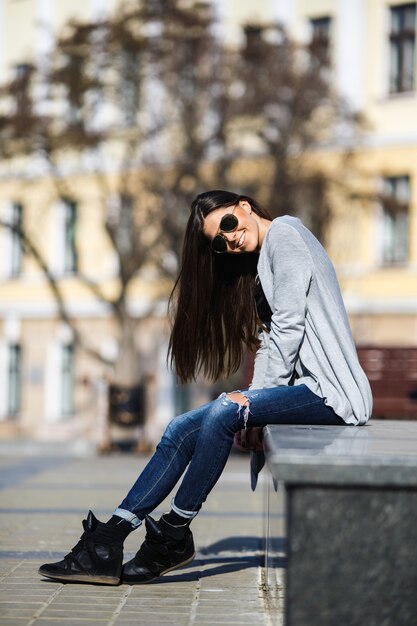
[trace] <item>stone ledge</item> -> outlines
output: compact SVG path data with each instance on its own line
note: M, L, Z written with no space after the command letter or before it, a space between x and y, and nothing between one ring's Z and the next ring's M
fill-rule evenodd
M367 425L358 427L353 426L291 425L270 425L265 428L264 439L268 466L275 481L281 480L287 483L336 484L387 486L399 485L404 486L417 487L417 421L371 420Z

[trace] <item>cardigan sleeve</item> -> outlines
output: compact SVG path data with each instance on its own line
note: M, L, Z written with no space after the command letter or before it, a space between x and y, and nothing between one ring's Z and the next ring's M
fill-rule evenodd
M254 368L252 381L248 389L258 389L263 387L267 366L268 365L269 337L268 333L264 330L260 330L260 337L261 344L256 353L254 363Z
M307 309L307 296L312 278L312 260L308 249L300 234L292 226L285 224L279 228L269 242L268 259L272 270L273 284L271 310L272 308L271 330L269 335L260 348L259 362L256 354L254 379L250 388L265 388L283 385L288 385L293 375L296 362L305 331L305 321Z

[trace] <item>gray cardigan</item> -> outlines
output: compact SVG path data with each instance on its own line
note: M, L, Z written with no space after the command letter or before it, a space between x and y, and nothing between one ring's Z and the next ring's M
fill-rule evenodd
M271 332L262 331L261 345L256 355L253 378L249 389L266 388L291 384L297 385L304 384L320 397L348 424L360 425L366 423L372 412L372 395L368 380L359 363L346 312L334 268L326 252L319 242L297 217L283 216L274 220L266 233L258 261L258 274L267 300L272 310ZM257 466L263 463L260 457L252 456L252 487L256 482Z

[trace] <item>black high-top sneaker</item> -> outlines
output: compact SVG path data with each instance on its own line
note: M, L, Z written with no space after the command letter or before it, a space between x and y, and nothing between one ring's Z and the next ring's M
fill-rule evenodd
M62 561L43 565L39 568L39 574L46 577L67 582L79 582L98 583L110 585L118 585L120 581L123 557L123 545L120 539L111 538L105 530L105 525L98 520L90 510L86 519L82 522L84 531L79 541L65 557Z
M145 519L145 523L147 532L143 543L134 558L123 566L122 578L121 582L128 584L141 584L148 583L166 573L189 563L195 558L195 551L193 537L188 524L181 526L173 526L166 521L163 516L158 522L148 515Z

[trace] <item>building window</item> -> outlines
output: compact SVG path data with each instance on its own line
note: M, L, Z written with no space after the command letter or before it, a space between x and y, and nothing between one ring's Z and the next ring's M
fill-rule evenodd
M64 416L72 415L74 411L74 348L72 344L67 344L62 346L61 377L62 382L61 393L61 414Z
M63 269L65 273L73 273L77 271L76 233L77 207L76 202L65 198L64 203L64 265Z
M319 18L314 18L310 20L311 34L310 47L311 53L323 61L329 61L330 45L330 38L331 18L327 16L324 16Z
M26 77L30 74L33 69L33 66L27 63L19 63L14 65L12 69L13 75L13 79L15 80L19 80Z
M391 7L390 50L390 93L397 93L411 91L414 87L415 63L416 10L416 3L409 3Z
M109 205L108 216L108 221L117 224L115 239L115 245L120 255L127 256L134 254L134 197L127 194L121 194L112 199Z
M382 225L383 229L382 246L382 260L384 264L402 264L406 262L408 258L409 207L410 195L410 185L408 176L402 176L398 177L388 177L383 179L383 212Z
M9 349L8 368L8 379L9 383L8 394L8 404L7 411L9 415L15 415L20 412L21 400L21 346L18 344L10 344L8 348Z
M139 109L139 89L140 79L138 73L138 67L140 67L140 61L138 51L123 50L121 54L120 96L120 107L123 117L122 122L125 127L131 127L135 125L137 120L137 116Z
M23 246L22 239L19 233L22 231L23 223L23 206L19 203L13 203L11 209L11 224L12 228L11 235L11 246L10 269L10 273L12 277L17 276L21 273L22 269L23 251Z
M19 63L14 66L12 70L13 96L14 99L15 113L25 116L30 115L32 108L32 98L31 93L32 83L32 79L34 71L34 66L27 63Z
M244 26L245 45L245 49L248 54L257 53L261 50L263 45L263 41L264 27L254 24L248 24Z

